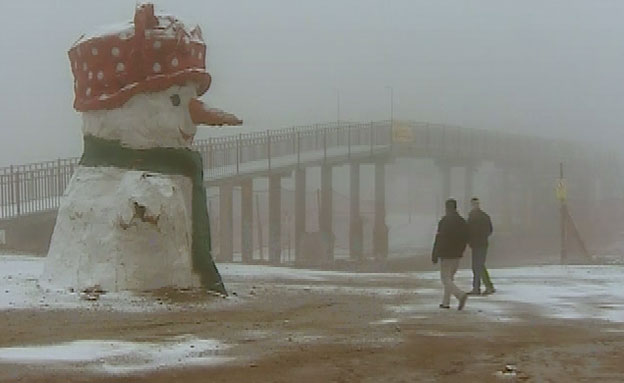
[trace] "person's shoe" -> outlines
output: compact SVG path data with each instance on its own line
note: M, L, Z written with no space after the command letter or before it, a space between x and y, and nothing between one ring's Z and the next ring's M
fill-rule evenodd
M471 295L477 296L481 295L481 294L480 290L474 289L470 291L466 294Z
M483 293L483 295L487 295L494 294L496 291L496 289L492 287L493 288L486 288L486 289Z
M440 303L439 308L444 309L450 309L450 306L441 304Z
M458 306L458 310L462 310L464 307L468 298L469 293L466 293L460 298Z

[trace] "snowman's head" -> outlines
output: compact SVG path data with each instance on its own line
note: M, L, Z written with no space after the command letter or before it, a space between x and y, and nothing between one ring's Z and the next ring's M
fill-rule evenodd
M183 86L174 85L164 91L148 93L140 93L133 96L121 107L109 110L99 110L83 112L83 134L113 140L119 140L123 146L140 149L155 147L190 147L196 132L198 124L217 125L234 125L242 123L235 116L213 109L207 109L197 97L197 88L195 84L190 83Z
M134 148L167 147L187 147L191 145L198 124L215 125L238 125L243 123L234 116L215 109L207 109L197 97L205 93L210 86L211 78L205 67L206 48L200 27L189 29L178 19L170 15L156 14L152 4L139 4L136 9L134 21L90 35L83 35L68 52L74 79L75 100L74 107L83 114L83 134L107 139L120 140L123 146Z
M109 110L100 110L83 112L83 134L113 140L119 140L123 146L134 148L169 147L189 147L196 131L196 127L191 118L188 106L191 100L197 96L195 86L190 85L182 86L175 85L164 91L149 93L140 93L135 95L121 107Z

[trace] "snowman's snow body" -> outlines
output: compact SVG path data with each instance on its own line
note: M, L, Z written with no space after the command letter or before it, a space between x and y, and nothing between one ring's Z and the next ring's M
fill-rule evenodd
M193 262L193 208L193 182L187 176L142 169L134 170L130 167L100 166L81 166L77 168L66 190L60 206L41 282L44 286L81 290L95 286L107 291L155 289L168 286L187 288L200 286L200 278ZM220 112L205 110L198 106L198 85L194 81L177 81L166 89L133 94L117 108L83 108L83 136L117 143L126 150L147 150L157 148L189 150L196 131L196 123L206 122L220 125L241 123L234 116ZM145 12L153 18L153 7L140 6L136 13ZM76 100L86 104L92 99L80 100ZM79 66L76 61L74 74ZM214 286L205 286L218 291Z
M194 287L199 286L199 279L192 272L190 253L191 249L191 182L187 177L166 175L153 172L135 171L110 167L90 167L80 166L68 186L61 204L44 272L44 280L63 288L83 289L97 285L106 290L151 289L167 286ZM188 105L190 98L196 96L194 86L175 86L164 92L136 95L121 108L83 113L83 134L107 139L118 140L126 147L141 149L156 147L186 147L188 142L180 130L191 136L196 128L192 122L188 110L180 106ZM176 95L182 99L178 106L172 105L171 98ZM142 218L137 215L136 209L144 210Z

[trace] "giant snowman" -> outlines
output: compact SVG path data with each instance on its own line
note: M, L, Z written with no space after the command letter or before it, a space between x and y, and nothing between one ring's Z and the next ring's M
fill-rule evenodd
M189 29L174 16L155 14L152 3L137 6L133 22L80 38L68 52L74 77L75 109L82 113L84 142L84 150L80 163L63 196L41 282L43 286L81 290L97 287L108 291L131 290L148 290L169 286L186 287L201 287L225 294L225 288L210 253L210 235L201 157L191 146L198 124L215 125L237 125L242 123L233 115L205 107L198 98L208 90L212 79L205 69L206 47L199 28Z

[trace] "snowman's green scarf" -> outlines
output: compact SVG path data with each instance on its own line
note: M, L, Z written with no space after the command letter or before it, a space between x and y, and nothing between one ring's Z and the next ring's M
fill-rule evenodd
M221 293L226 293L222 280L211 256L210 230L206 199L206 193L203 181L203 167L201 157L199 153L190 149L180 148L166 148L134 149L123 147L119 140L108 140L85 134L84 141L84 151L79 165L88 166L108 166L132 170L149 171L169 175L182 175L192 179L192 256L193 270L200 275L202 285L207 289Z

